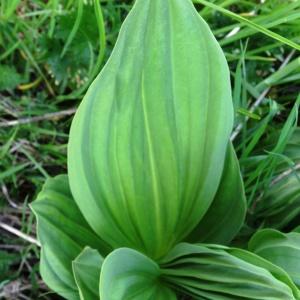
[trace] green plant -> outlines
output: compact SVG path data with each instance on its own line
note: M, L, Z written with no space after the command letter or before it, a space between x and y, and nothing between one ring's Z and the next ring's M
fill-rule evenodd
M300 299L299 291L288 273L268 260L246 250L215 244L228 244L235 236L244 222L246 207L243 184L237 159L232 145L229 140L233 124L233 109L228 67L224 55L206 23L199 17L190 0L137 0L122 28L114 50L108 62L89 89L73 120L68 148L68 174L48 179L32 207L38 219L38 234L41 245L41 274L48 286L66 299L102 300L139 299L175 299L187 294L196 299L260 299L265 300Z

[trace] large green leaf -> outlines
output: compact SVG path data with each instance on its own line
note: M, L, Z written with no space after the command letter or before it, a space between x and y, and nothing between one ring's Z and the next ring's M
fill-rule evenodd
M78 290L72 272L72 260L75 259L85 246L90 246L101 251L104 255L108 253L109 249L105 243L98 237L93 232L82 216L71 195L68 183L68 177L65 175L61 175L47 180L42 190L35 201L31 205L31 206L37 218L37 233L42 247L41 254L40 271L43 279L50 288L65 298L71 300L79 299Z
M254 254L244 250L212 245L198 244L194 245L185 243L181 243L174 248L161 262L161 267L163 275L163 279L176 289L192 296L196 299L217 300L243 300L252 299L267 300L300 299L298 291L286 273L282 270L269 262Z
M81 300L93 300L100 299L99 291L99 287L101 267L103 262L103 258L97 250L86 247L80 254L72 263L75 280L78 287Z
M72 193L79 207L94 230L106 241L114 247L128 247L137 249L153 258L162 257L177 242L181 240L197 225L209 207L217 190L222 173L226 151L233 120L233 115L229 71L224 55L207 25L194 8L190 0L137 0L132 10L123 25L117 42L109 61L89 89L81 104L72 124L68 152L68 168Z
M291 277L297 286L300 287L300 233L296 232L292 232L287 234L281 232L273 229L264 229L257 232L251 239L249 243L249 249L259 255L279 266L287 272Z
M160 281L160 276L161 274L159 266L153 261L151 259L136 251L128 248L121 248L114 251L106 257L102 266L100 281L100 298L104 300L177 300L176 295L172 290L162 284L164 283Z
M232 144L230 142L227 151L224 168L220 184L216 195L211 206L203 218L188 238L190 241L210 243L227 244L233 239L240 229L244 222L247 206L244 191L243 181L240 172L239 163Z

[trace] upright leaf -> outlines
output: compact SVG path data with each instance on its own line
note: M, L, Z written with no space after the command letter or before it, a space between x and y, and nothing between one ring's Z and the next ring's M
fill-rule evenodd
M104 255L108 253L109 247L99 238L94 233L84 219L72 197L69 188L67 175L61 175L47 180L42 190L39 194L36 201L30 204L37 218L37 233L42 247L41 252L40 271L43 279L50 288L65 298L71 300L79 299L79 293L73 276L72 267L72 262L87 245L100 250Z
M239 163L232 144L230 143L228 147L224 168L220 184L216 195L211 206L203 218L188 238L190 241L210 243L227 244L233 239L240 229L244 222L246 211L246 200L244 190L243 181L240 172Z
M170 289L160 282L160 276L161 274L159 266L153 261L137 251L127 248L120 248L108 255L104 261L102 268L100 280L100 298L104 300L162 300L176 300L176 294Z
M114 247L129 247L137 249L154 258L162 257L177 242L187 235L199 222L211 204L221 178L225 155L233 120L231 93L228 67L224 56L208 26L198 14L190 0L137 0L132 10L123 25L114 50L107 64L91 86L81 104L72 124L68 153L68 168L72 193L83 214L98 235Z

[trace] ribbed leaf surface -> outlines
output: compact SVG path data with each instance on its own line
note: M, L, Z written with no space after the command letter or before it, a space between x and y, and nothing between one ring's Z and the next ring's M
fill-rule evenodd
M79 292L80 300L100 300L99 288L100 280L100 275L102 264L104 259L97 250L86 247L72 263L73 272L74 276Z
M228 146L224 168L220 184L216 195L214 198L213 202L203 218L193 231L188 238L189 241L222 244L228 244L235 236L243 225L246 213L246 200L244 190L243 182L240 171L239 162L237 158L232 144L230 143Z
M287 234L281 232L273 229L263 229L265 230L258 231L252 238L249 243L249 249L255 253L277 265L284 269L291 277L297 286L300 288L300 233L296 232L287 233Z
M123 246L135 248L154 258L163 256L174 244L185 236L198 224L210 205L217 190L221 178L225 155L233 118L228 66L220 48L207 25L195 10L190 0L137 0L132 10L123 25L117 43L107 64L91 86L77 112L71 128L68 156L68 168L72 192L78 205L91 226L103 239L115 248Z
M183 243L176 246L164 259L161 266L163 277L167 282L180 291L193 296L193 299L220 300L247 300L252 299L259 300L290 300L299 299L299 295L295 287L289 277L284 271L261 258L247 251L239 249L232 249L225 247L201 244L195 245Z
M68 182L68 177L65 175L61 175L47 180L37 198L31 205L32 208L37 218L37 234L42 247L41 252L40 271L43 279L50 288L65 298L71 300L75 300L79 299L79 293L73 276L72 267L72 262L86 246L90 246L99 250L105 255L109 252L109 248L105 244L92 230L84 219L71 195Z

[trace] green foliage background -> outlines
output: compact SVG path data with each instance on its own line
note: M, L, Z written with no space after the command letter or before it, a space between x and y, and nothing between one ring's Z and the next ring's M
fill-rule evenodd
M131 7L133 1L104 0L100 1L80 0L0 0L0 229L0 296L15 299L59 299L48 291L40 279L38 272L38 247L32 237L36 236L34 219L28 205L36 196L46 178L66 171L66 149L70 124L74 112L86 90L109 56L116 39L121 24ZM234 244L243 246L256 229L268 226L287 231L298 226L300 191L299 186L300 132L297 126L297 119L300 85L300 59L297 47L300 41L300 1L278 0L257 1L251 0L207 1L215 7L199 0L195 5L200 14L206 19L225 52L231 71L233 98L236 116L235 130L232 137L239 159L244 179L248 204L247 221ZM99 3L102 7L103 19L99 13ZM281 193L288 188L290 195ZM231 15L221 9L236 13ZM250 21L250 27L243 18Z

